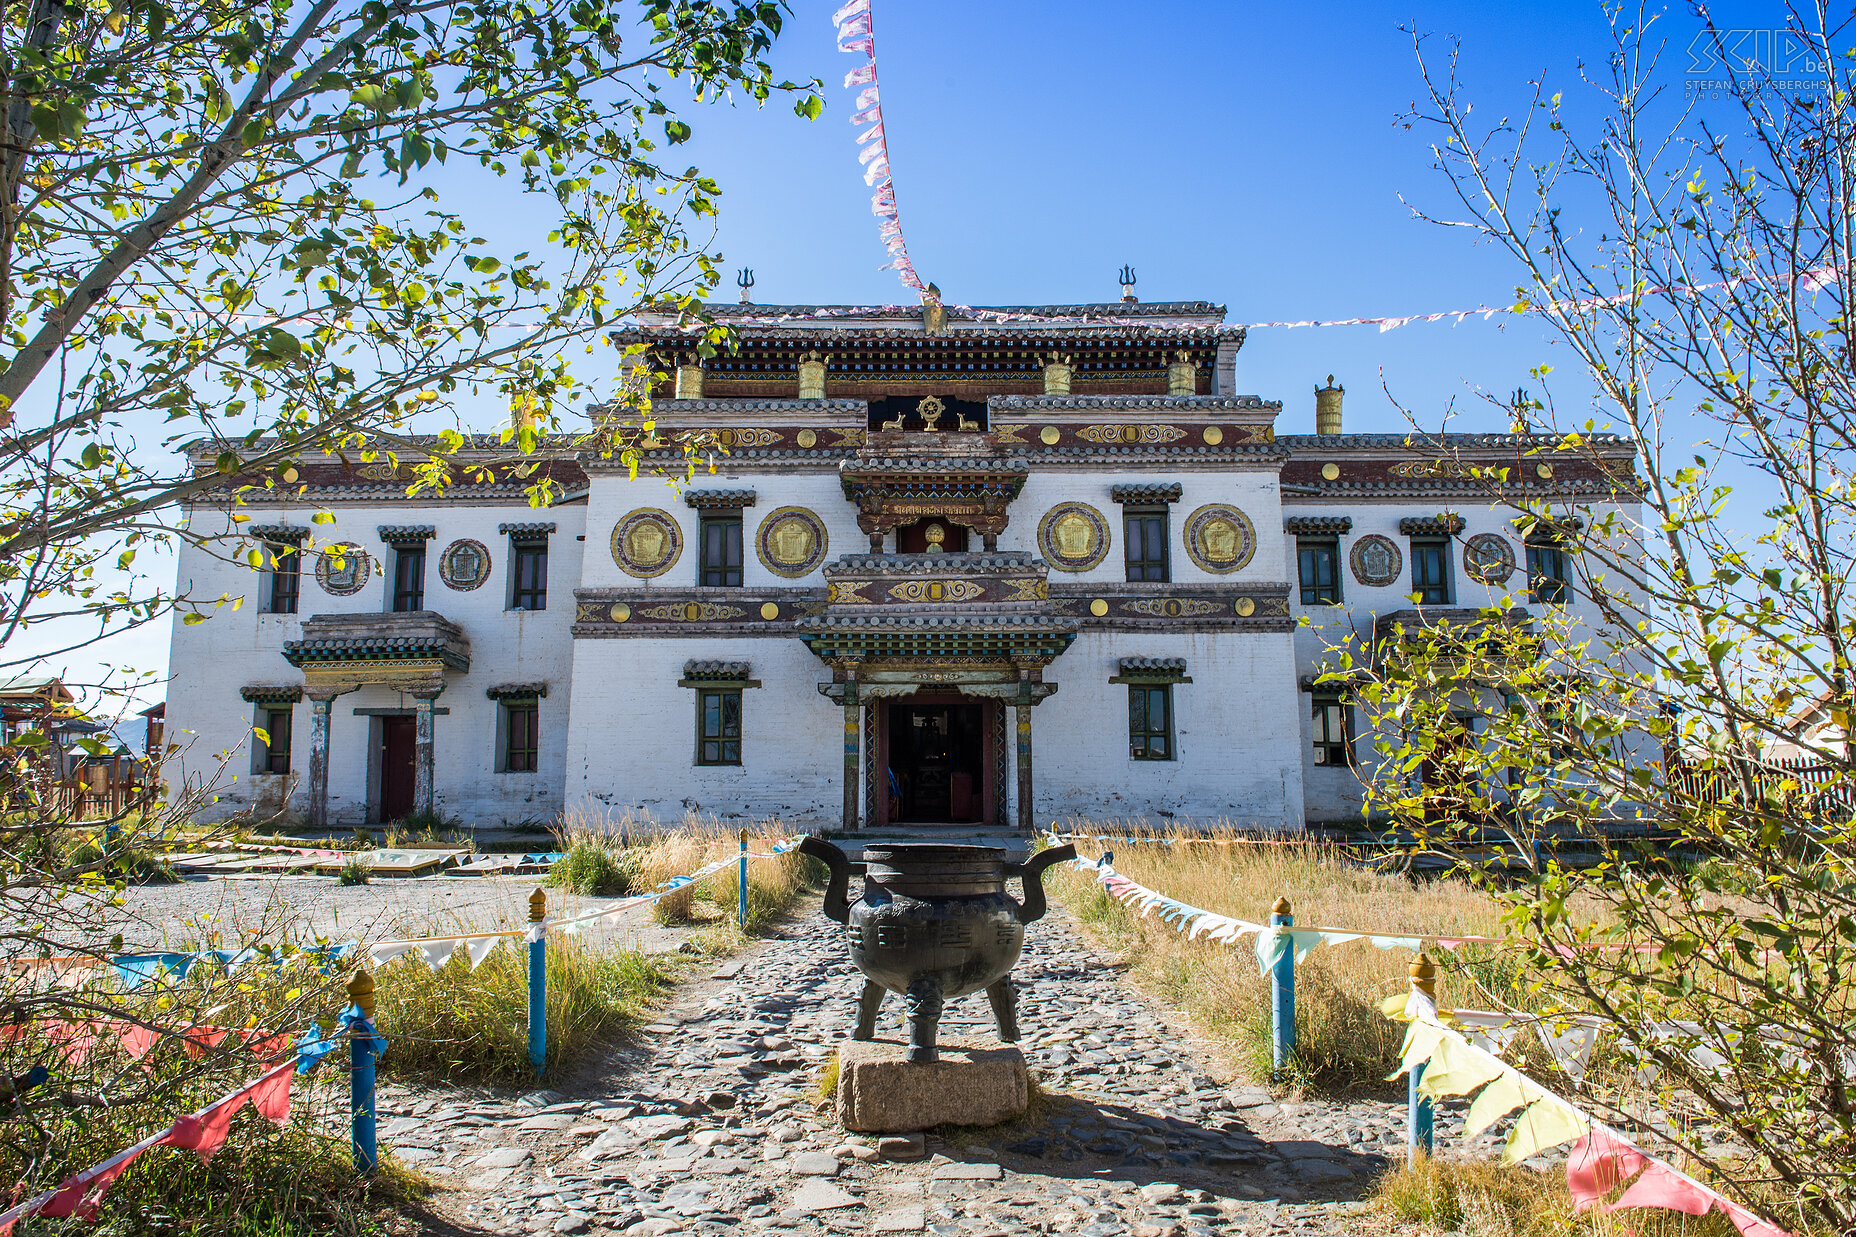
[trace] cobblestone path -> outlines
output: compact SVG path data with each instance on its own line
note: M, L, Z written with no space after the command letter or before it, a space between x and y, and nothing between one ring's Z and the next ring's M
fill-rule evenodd
M1178 1031L1086 945L1059 909L1032 930L1018 978L1026 1051L1045 1094L1026 1122L959 1140L846 1136L815 1093L821 1071L850 1027L858 981L837 935L815 909L705 982L688 985L633 1049L555 1090L509 1099L451 1091L436 1099L405 1088L382 1092L382 1143L441 1182L440 1210L460 1231L487 1233L861 1233L1166 1235L1358 1232L1373 1223L1353 1200L1402 1139L1402 1105L1278 1105L1253 1088L1214 1082ZM980 994L949 1004L943 1042L990 1034L986 999ZM880 1035L898 1036L900 1002L889 999Z

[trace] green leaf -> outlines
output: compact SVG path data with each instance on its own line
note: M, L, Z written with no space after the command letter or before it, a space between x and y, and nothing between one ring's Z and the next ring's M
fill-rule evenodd
M820 96L814 94L806 96L794 102L794 113L807 120L816 120L822 113L824 109L824 102Z

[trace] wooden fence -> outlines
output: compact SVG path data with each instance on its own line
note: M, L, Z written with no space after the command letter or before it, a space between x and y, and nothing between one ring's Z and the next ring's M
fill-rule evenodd
M1720 765L1698 768L1686 762L1672 763L1666 772L1669 785L1675 792L1698 803L1730 804L1743 801L1743 777L1752 784L1758 796L1790 799L1831 815L1856 816L1856 774L1844 765L1802 758L1760 761L1745 761L1736 766Z

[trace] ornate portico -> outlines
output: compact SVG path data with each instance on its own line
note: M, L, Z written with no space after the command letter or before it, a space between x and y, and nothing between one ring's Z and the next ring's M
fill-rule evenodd
M308 818L312 827L327 828L330 715L333 699L367 685L380 685L414 697L413 805L416 811L434 811L435 701L446 689L448 674L465 674L470 669L470 645L461 628L433 611L375 613L312 615L302 623L303 638L285 643L282 656L304 674L304 694L311 703L312 727L309 755Z
M940 792L907 785L909 763L897 758L906 744L890 702L907 702L917 715L934 709L943 740L949 738L949 707L965 704L979 731L966 743L968 760L979 768L947 769L949 814L959 816L957 778L978 779L979 823L1002 824L1006 821L1007 706L1015 710L1017 807L1014 819L1019 829L1032 829L1034 796L1031 709L1057 690L1044 680L1045 668L1070 645L1081 628L1081 620L1057 615L1050 604L1046 562L1028 553L848 555L824 569L829 591L822 613L794 624L801 639L832 671L817 690L844 709L843 828L894 823L892 808L913 793L925 806L941 803Z
M885 537L902 526L937 519L980 534L984 551L993 552L1009 520L1008 506L1022 489L1030 469L1026 458L1004 454L995 436L976 432L933 433L892 430L870 433L867 444L839 466L844 496L856 506L859 528L869 537L872 553L881 553Z

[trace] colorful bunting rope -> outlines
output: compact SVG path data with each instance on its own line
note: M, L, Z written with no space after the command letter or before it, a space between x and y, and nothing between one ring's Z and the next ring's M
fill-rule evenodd
M863 55L865 61L845 75L845 88L861 87L850 123L871 126L857 136L865 184L873 188L872 211L879 221L878 234L892 259L879 269L894 269L903 284L928 297L928 291L913 267L902 232L888 152L875 57L872 0L850 0L832 15L840 51Z
M1397 1016L1409 1023L1395 1080L1424 1065L1417 1091L1430 1098L1474 1095L1466 1115L1464 1137L1473 1137L1518 1108L1502 1158L1505 1163L1519 1163L1547 1149L1573 1143L1566 1170L1576 1214L1598 1207L1607 1212L1629 1207L1661 1208L1698 1216L1720 1209L1744 1237L1791 1237L1783 1230L1625 1138L1444 1023L1435 1004L1414 989ZM1604 1204L1603 1197L1628 1180L1631 1184L1618 1199Z

